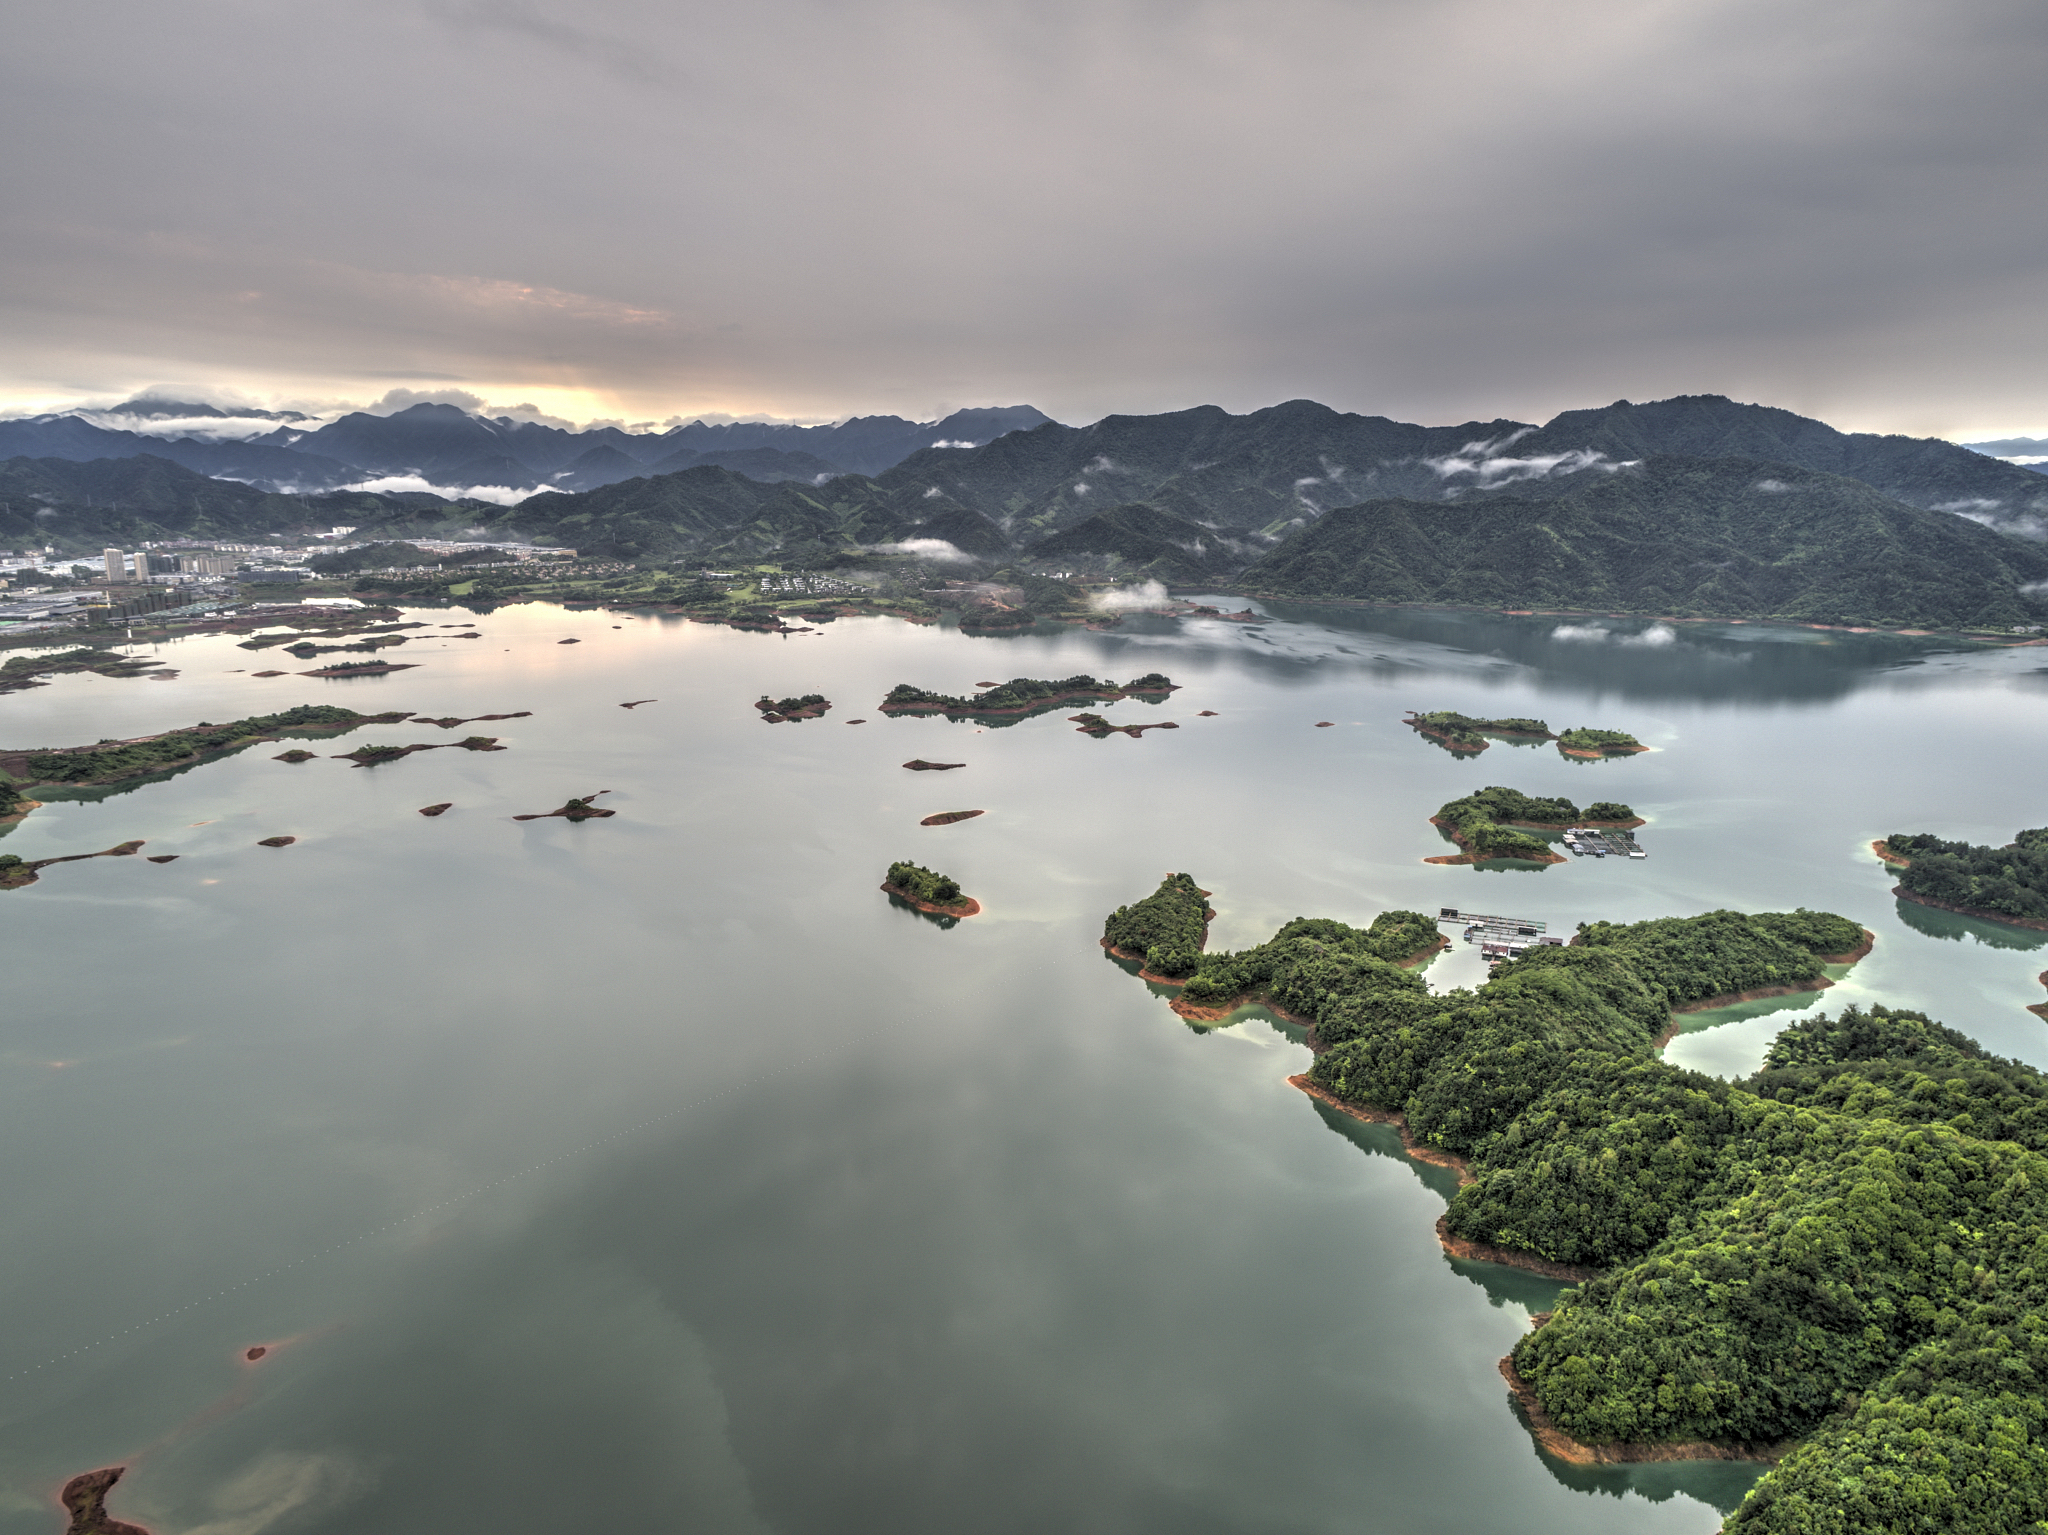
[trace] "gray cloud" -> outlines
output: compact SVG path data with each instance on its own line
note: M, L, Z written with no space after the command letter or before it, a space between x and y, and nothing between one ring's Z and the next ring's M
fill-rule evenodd
M110 7L25 7L0 60L10 238L0 250L0 403L113 397L162 376L241 386L268 401L352 399L440 383L564 416L938 414L954 406L1028 400L1067 420L1212 402L1240 410L1296 396L1414 420L1539 419L1568 406L1716 390L1875 429L1988 435L2048 430L2048 310L2039 304L2048 202L2026 194L2048 149L2048 18L2034 2L1678 0L1652 7L1486 0L1058 0L974 7L923 0L607 0L369 0L327 9L212 0L174 7L110 0Z

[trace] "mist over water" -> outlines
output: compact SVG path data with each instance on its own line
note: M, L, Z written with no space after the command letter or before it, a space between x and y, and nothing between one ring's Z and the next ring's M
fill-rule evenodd
M485 726L368 726L294 767L263 746L126 791L58 796L0 839L25 859L96 850L136 836L179 861L88 860L0 898L11 954L0 1052L9 1328L0 1348L0 1533L59 1531L52 1492L76 1472L126 1462L114 1509L163 1533L559 1531L618 1516L699 1531L1688 1532L1713 1531L1758 1470L1727 1463L1575 1470L1538 1455L1493 1366L1558 1288L1517 1271L1447 1260L1433 1238L1449 1175L1409 1162L1392 1132L1327 1112L1285 1084L1309 1059L1297 1033L1260 1014L1196 1031L1096 946L1103 915L1183 868L1216 893L1215 946L1253 944L1290 917L1460 906L1573 923L1797 904L1844 912L1879 935L1875 951L1830 992L1692 1016L1671 1057L1724 1075L1751 1071L1772 1034L1807 1008L1876 1000L1923 1009L2001 1053L2048 1064L2035 1017L2048 939L1897 902L1867 842L1897 829L2001 843L2044 818L2035 778L2048 733L2048 653L1748 625L1612 626L1606 639L1556 637L1554 620L1274 605L1268 626L1129 618L1119 631L972 637L884 620L843 620L791 638L533 605L482 615L483 641L413 639L406 671L374 679L251 678L267 656L209 636L162 647L172 683L73 676L0 700L0 745L69 745L324 701L434 715L534 712ZM1496 870L1431 867L1438 804L1489 783L1636 806L1649 859ZM1176 720L1179 730L1094 741L1054 714L997 728L876 712L895 682L966 693L981 679L1156 671L1183 685L1169 700L1103 706L1112 722ZM1461 762L1399 724L1408 708L1629 729L1655 750L1592 765L1504 742ZM986 912L947 929L892 904L875 886L905 856L954 874ZM361 770L326 754L368 743L454 739L491 730L507 752L436 751ZM823 720L764 726L750 701L816 691L835 701ZM510 820L607 788L608 821ZM1440 988L1483 978L1462 946L1427 972ZM944 829L917 820L956 807L989 813ZM914 757L969 764L945 775L903 771Z

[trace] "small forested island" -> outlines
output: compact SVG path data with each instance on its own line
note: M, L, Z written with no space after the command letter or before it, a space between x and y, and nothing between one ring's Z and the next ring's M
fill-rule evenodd
M968 697L931 692L908 684L898 684L879 706L887 714L941 714L958 717L1025 716L1073 702L1112 701L1127 697L1162 699L1176 689L1166 675L1152 672L1120 685L1083 674L1059 680L1016 678Z
M1448 710L1425 713L1410 712L1403 720L1421 735L1459 756L1475 755L1490 746L1489 736L1516 741L1556 741L1561 754L1584 761L1643 752L1649 749L1626 732L1582 727L1573 728L1560 735L1554 734L1544 720L1518 717L1483 719Z
M1472 755L1485 750L1490 744L1486 736L1540 740L1553 739L1547 723L1541 720L1522 718L1482 719L1446 710L1424 713L1410 712L1403 720L1421 735L1460 755Z
M764 721L773 723L822 717L831 707L831 702L822 695L814 693L775 700L764 693L754 704Z
M1879 856L1899 870L1900 880L1893 894L1916 902L2019 927L2048 930L2048 827L2019 831L2013 843L2000 848L1943 840L1929 833L1893 834L1872 846Z
M286 711L220 724L207 722L158 735L122 741L104 741L90 747L0 750L0 773L21 783L83 786L111 783L184 765L204 757L282 735L318 737L342 733L370 723L391 723L408 718L410 710L371 716L330 705L302 705Z
M1562 829L1581 826L1631 828L1645 824L1629 806L1615 802L1594 802L1582 811L1569 799L1532 797L1505 787L1491 786L1446 804L1430 819L1458 844L1462 854L1428 859L1434 863L1467 863L1498 859L1510 859L1555 864L1566 860L1546 842L1513 828Z
M1558 739L1559 750L1564 756L1585 759L1631 755L1646 752L1650 749L1626 732L1578 727L1563 733Z
M1914 1012L1877 1006L1806 1019L1783 1031L1756 1076L1733 1083L1664 1063L1655 1045L1676 1005L1810 977L1868 948L1868 935L1845 917L1803 910L1594 925L1570 945L1529 950L1479 988L1434 995L1418 976L1298 919L1255 951L1200 959L1188 987L1216 968L1220 993L1243 986L1312 1022L1316 1060L1301 1086L1364 1117L1397 1120L1419 1148L1458 1167L1461 1185L1438 1229L1451 1250L1585 1276L1502 1364L1547 1451L1578 1462L1746 1456L1777 1461L1726 1525L1742 1535L2011 1534L2048 1515L2048 1128L2048 1078Z
M894 862L889 866L882 890L925 912L936 915L962 918L979 914L982 908L978 901L965 895L956 881L951 877L909 862Z

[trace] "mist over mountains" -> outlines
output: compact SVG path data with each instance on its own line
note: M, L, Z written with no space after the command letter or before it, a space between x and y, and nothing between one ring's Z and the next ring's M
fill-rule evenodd
M939 441L967 448L1050 419L1030 406L969 409L926 424L894 416L860 417L829 426L694 422L657 433L635 433L608 426L576 431L504 416L488 417L453 405L423 403L386 415L355 411L323 425L298 412L272 412L145 397L105 409L0 421L0 456L86 460L150 454L207 475L242 480L281 493L316 492L398 478L419 482L406 488L511 501L539 489L589 490L624 479L708 464L769 481L880 471Z
M959 412L933 424L870 416L826 427L695 423L658 434L560 428L433 404L315 424L282 420L239 442L172 438L65 417L1 423L0 536L150 537L157 531L234 533L352 523L368 538L474 527L624 559L831 561L906 542L993 564L1024 562L1271 591L1380 600L1778 614L1950 624L2019 624L2048 602L2048 476L1941 440L1845 433L1788 411L1704 395L1568 411L1541 425L1499 419L1433 427L1347 413L1300 399L1239 416L1211 407L1066 426L1029 407ZM131 420L189 423L182 402L130 402ZM436 493L451 486L496 487L493 495Z

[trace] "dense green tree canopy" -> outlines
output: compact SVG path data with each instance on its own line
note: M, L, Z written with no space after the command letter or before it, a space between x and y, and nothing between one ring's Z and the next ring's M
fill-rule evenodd
M1806 911L1588 924L1571 946L1533 949L1476 990L1435 994L1353 927L1299 918L1254 951L1200 958L1183 993L1190 1001L1262 995L1315 1023L1315 1080L1342 1099L1403 1115L1412 1135L1463 1158L1470 1174L1444 1219L1451 1235L1597 1271L1515 1348L1514 1365L1556 1425L1583 1442L1801 1443L1728 1521L1746 1535L2011 1535L2048 1514L2048 1078L1916 1013L1875 1007L1794 1023L1754 1079L1734 1084L1666 1064L1654 1046L1674 1003L1740 990L1774 976L1810 979L1862 937L1847 918ZM1422 925L1416 914L1386 913L1373 927Z
M954 878L909 862L895 862L889 866L885 883L910 897L940 905L955 905L963 900L961 888Z
M1900 874L1900 885L1907 891L1942 904L1970 907L2011 917L2034 920L2048 919L2048 827L2019 831L2013 843L1999 848L1943 840L1929 833L1895 833L1886 839L1888 848L1911 862Z

